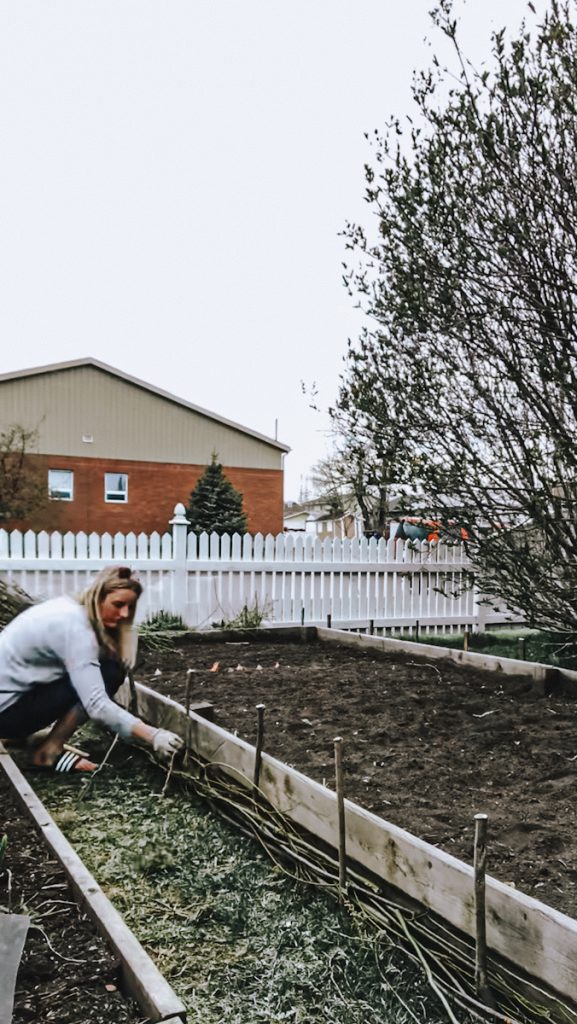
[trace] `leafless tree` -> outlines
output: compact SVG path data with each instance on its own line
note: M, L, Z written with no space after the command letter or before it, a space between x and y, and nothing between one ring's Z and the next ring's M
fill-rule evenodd
M510 39L503 30L493 36L491 54L482 70L473 68L462 51L452 0L442 0L433 15L436 27L452 44L458 70L454 74L434 59L431 69L415 77L413 92L417 116L402 124L396 120L372 138L373 160L366 168L366 198L372 214L371 229L348 223L345 234L351 254L345 272L346 286L369 314L371 325L348 353L338 401L339 412L361 445L381 436L401 438L406 457L418 459L418 475L430 500L430 512L467 529L472 553L481 571L482 585L525 613L529 622L572 637L577 629L577 48L575 0L553 2L542 24L525 25Z

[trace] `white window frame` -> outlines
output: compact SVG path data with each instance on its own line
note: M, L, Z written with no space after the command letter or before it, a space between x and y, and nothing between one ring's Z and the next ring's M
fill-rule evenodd
M121 472L108 472L104 474L104 499L106 503L128 503L128 474ZM117 480L122 477L125 482L125 489L120 489L112 486L108 487L108 480L112 478Z
M61 501L73 501L74 497L74 471L69 469L64 469L48 468L48 492L50 500ZM67 474L69 479L69 487L51 487L51 474Z

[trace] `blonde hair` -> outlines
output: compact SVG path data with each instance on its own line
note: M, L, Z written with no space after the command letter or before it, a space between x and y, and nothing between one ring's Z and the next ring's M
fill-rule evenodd
M106 596L116 590L130 590L136 594L137 601L141 595L143 588L140 581L128 566L110 566L100 571L92 583L78 595L77 600L86 610L90 623L96 634L100 645L110 650L120 659L127 669L133 667L136 659L138 637L133 622L134 616L119 623L114 630L107 629L102 622L100 607Z

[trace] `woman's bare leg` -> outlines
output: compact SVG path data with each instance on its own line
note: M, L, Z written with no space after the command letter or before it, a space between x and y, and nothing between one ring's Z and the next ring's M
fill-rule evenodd
M64 745L78 727L86 721L87 715L80 704L75 704L63 717L56 721L49 734L35 750L32 759L33 763L40 766L49 766L55 763L63 751Z

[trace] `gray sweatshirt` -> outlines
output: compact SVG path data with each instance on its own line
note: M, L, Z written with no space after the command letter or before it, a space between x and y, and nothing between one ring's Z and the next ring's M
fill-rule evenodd
M38 684L49 684L67 674L87 715L99 723L124 737L128 737L138 719L112 701L106 692L100 669L98 641L84 608L71 597L62 596L31 607L20 614L0 632L0 712L14 703L28 690Z

